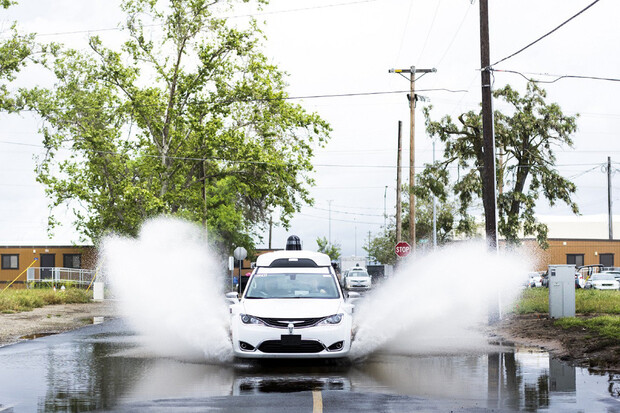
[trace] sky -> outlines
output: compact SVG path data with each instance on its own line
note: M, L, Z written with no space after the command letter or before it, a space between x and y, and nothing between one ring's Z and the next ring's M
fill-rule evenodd
M365 255L363 245L382 230L386 215L394 217L396 197L397 124L403 122L403 165L409 165L409 134L408 79L387 71L391 68L436 68L438 72L425 75L416 81L416 91L429 101L419 102L416 109L415 156L416 172L433 159L433 140L425 133L422 107L432 105L432 119L480 109L479 1L475 0L274 0L260 11L248 5L226 12L232 24L242 24L250 13L261 23L267 38L264 44L265 52L280 69L288 73L289 94L308 111L316 112L334 128L329 143L315 151L312 195L316 203L305 208L292 219L290 229L274 226L272 248L283 247L289 234L299 235L306 249L316 249L316 239L324 236L341 247L343 255ZM556 148L558 170L579 187L575 199L584 215L607 214L607 175L601 168L610 156L615 173L620 161L620 106L616 103L620 90L619 81L565 78L552 83L541 84L548 94L547 101L558 103L567 115L579 114L573 148ZM36 158L44 152L37 130L41 122L30 114L0 115L0 245L80 242L65 207L53 211L64 224L49 241L45 230L49 210L43 189L35 180ZM522 52L494 66L494 69L515 71L536 79L550 81L562 75L620 78L620 32L617 28L620 2L601 0L553 33ZM62 42L69 46L85 48L89 32L100 35L105 42L116 43L121 36L115 28L122 17L116 0L56 0L52 2L20 0L18 5L0 13L0 28L4 31L15 20L21 29L39 33L38 40ZM593 2L590 0L489 0L490 49L492 63L505 58L552 30ZM495 71L492 86L497 89L509 84L524 94L526 81L520 74ZM536 211L543 216L567 216L571 212L563 203L551 207L542 199ZM25 84L42 84L47 80L42 73L25 73L19 80ZM620 180L616 173L612 179L613 201L620 200ZM267 248L268 233L266 228L256 246ZM502 102L494 101L495 110L510 110ZM442 146L437 142L434 156L441 160ZM403 168L403 183L409 172Z

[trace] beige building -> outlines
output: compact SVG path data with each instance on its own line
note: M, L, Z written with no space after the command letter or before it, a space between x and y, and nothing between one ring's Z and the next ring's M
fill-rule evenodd
M609 239L609 225L607 215L573 216L538 216L539 221L545 223L548 227L548 238L549 248L545 250L540 249L534 239L523 239L524 247L532 249L538 258L538 270L546 270L549 264L573 264L577 266L596 264L601 264L607 267L620 266L620 219L615 216L612 225L613 239Z
M58 267L76 269L94 269L97 261L97 254L94 246L62 246L40 245L33 245L31 246L0 246L0 289L2 289L7 285L15 280L13 286L18 287L25 285L26 277L26 268L31 267L45 268Z

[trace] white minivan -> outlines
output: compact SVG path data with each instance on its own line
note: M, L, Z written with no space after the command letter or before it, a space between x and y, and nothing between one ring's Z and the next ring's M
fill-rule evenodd
M347 300L340 287L329 257L325 254L299 250L291 251L287 250L263 254L257 258L256 266L239 300L236 293L227 293L233 303L230 307L232 345L235 357L243 358L339 358L347 356L351 348L353 304ZM349 299L359 295L350 293Z

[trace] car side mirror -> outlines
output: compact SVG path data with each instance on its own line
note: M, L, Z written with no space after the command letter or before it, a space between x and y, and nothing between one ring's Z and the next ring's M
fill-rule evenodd
M351 291L347 293L347 295L348 301L352 301L351 302L359 299L360 297L361 299L360 293Z
M239 302L238 293L233 291L234 292L230 292L226 293L226 299L234 304L238 303Z

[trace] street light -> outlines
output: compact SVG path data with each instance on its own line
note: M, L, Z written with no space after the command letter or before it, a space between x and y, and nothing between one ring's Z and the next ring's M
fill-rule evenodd
M386 203L387 191L388 187L386 184L384 192L384 228L387 232L386 225L386 220L387 216L386 209Z

